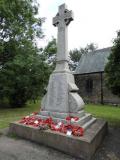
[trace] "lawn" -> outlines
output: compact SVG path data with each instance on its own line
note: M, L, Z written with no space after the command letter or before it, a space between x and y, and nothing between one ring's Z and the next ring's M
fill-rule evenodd
M0 128L3 128L8 127L9 123L13 121L19 120L20 119L24 116L28 115L33 112L36 111L38 112L40 108L40 102L39 100L36 104L32 103L28 103L26 106L26 107L21 108L9 109L5 108L7 109L0 109ZM120 127L120 108L111 106L103 105L105 106L99 105L88 104L87 106L86 104L85 110L90 113L92 113L95 117L99 117L104 119L107 120L110 125Z
M120 127L120 106L118 107L106 105L98 105L88 104L85 109L87 113L88 112L91 113L93 116L104 119L107 121L108 121L109 125L116 126L116 127Z
M40 101L38 101L38 102L34 104L35 103L28 103L25 107L19 108L13 108L9 109L11 108L7 109L9 108L1 109L0 107L0 128L3 128L8 127L9 123L20 119L25 116L31 114L33 112L39 112L40 108Z

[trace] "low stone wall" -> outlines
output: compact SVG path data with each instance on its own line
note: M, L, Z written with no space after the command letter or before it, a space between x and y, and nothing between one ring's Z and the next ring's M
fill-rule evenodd
M111 93L111 91L106 87L105 82L104 80L103 82L103 91L104 99L104 103L111 104L116 104L114 105L119 104L120 106L120 97L117 96ZM105 74L103 74L103 81L105 78Z
M75 75L75 79L76 85L77 85L79 89L79 93L81 97L82 97L85 102L100 103L101 103L101 86L100 75L98 74L85 74L83 75ZM93 80L93 87L92 92L87 92L86 87L86 81L89 79Z
M80 92L78 92L85 102L91 103L95 103L95 104L99 103L112 104L120 104L120 98L117 96L112 94L110 90L108 90L105 84L105 77L104 73L90 73L92 74L85 74L77 75L73 75L75 76L75 80L77 87L78 85L79 91ZM86 81L89 79L93 80L93 87L91 92L87 92L86 87ZM102 74L102 80L101 78L101 74Z

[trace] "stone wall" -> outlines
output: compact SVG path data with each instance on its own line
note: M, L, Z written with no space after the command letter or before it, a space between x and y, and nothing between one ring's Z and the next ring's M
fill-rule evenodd
M111 93L110 89L109 91L105 84L105 81L103 81L103 91L104 99L104 103L113 104L120 104L120 98L117 96ZM103 73L103 78L104 80L105 76Z
M81 97L82 97L85 102L92 103L101 103L116 104L120 104L120 98L119 98L111 93L107 88L105 85L104 77L104 73L90 73L92 74L87 74L75 75L75 79L76 85L77 85L79 89L79 93ZM88 91L86 87L87 87L87 82L88 80L92 80L93 82L92 90Z

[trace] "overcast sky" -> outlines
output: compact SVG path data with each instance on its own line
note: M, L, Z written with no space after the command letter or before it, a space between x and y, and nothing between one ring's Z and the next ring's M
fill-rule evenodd
M103 48L108 47L112 45L112 41L116 36L116 31L120 29L120 0L38 0L40 4L40 8L39 13L41 17L46 17L46 21L43 25L43 29L45 36L44 41L43 39L38 42L39 46L43 46L47 44L53 35L56 39L57 33L57 28L52 25L52 19L56 14L58 11L58 6L64 3L66 3L68 7L68 9L73 11L74 13L74 21L71 22L68 28L68 46L69 50L71 49L83 47L92 42L98 45L98 48Z

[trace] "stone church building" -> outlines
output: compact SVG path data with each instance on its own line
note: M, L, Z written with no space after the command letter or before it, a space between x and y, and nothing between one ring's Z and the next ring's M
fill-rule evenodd
M117 96L112 94L110 90L109 91L105 85L105 76L104 69L108 59L107 59L110 54L111 50L110 46L109 48L100 49L89 53L88 54L84 54L82 55L77 68L76 69L74 74L76 83L79 89L79 93L86 103L87 102L93 103L110 104L120 104L120 98Z

